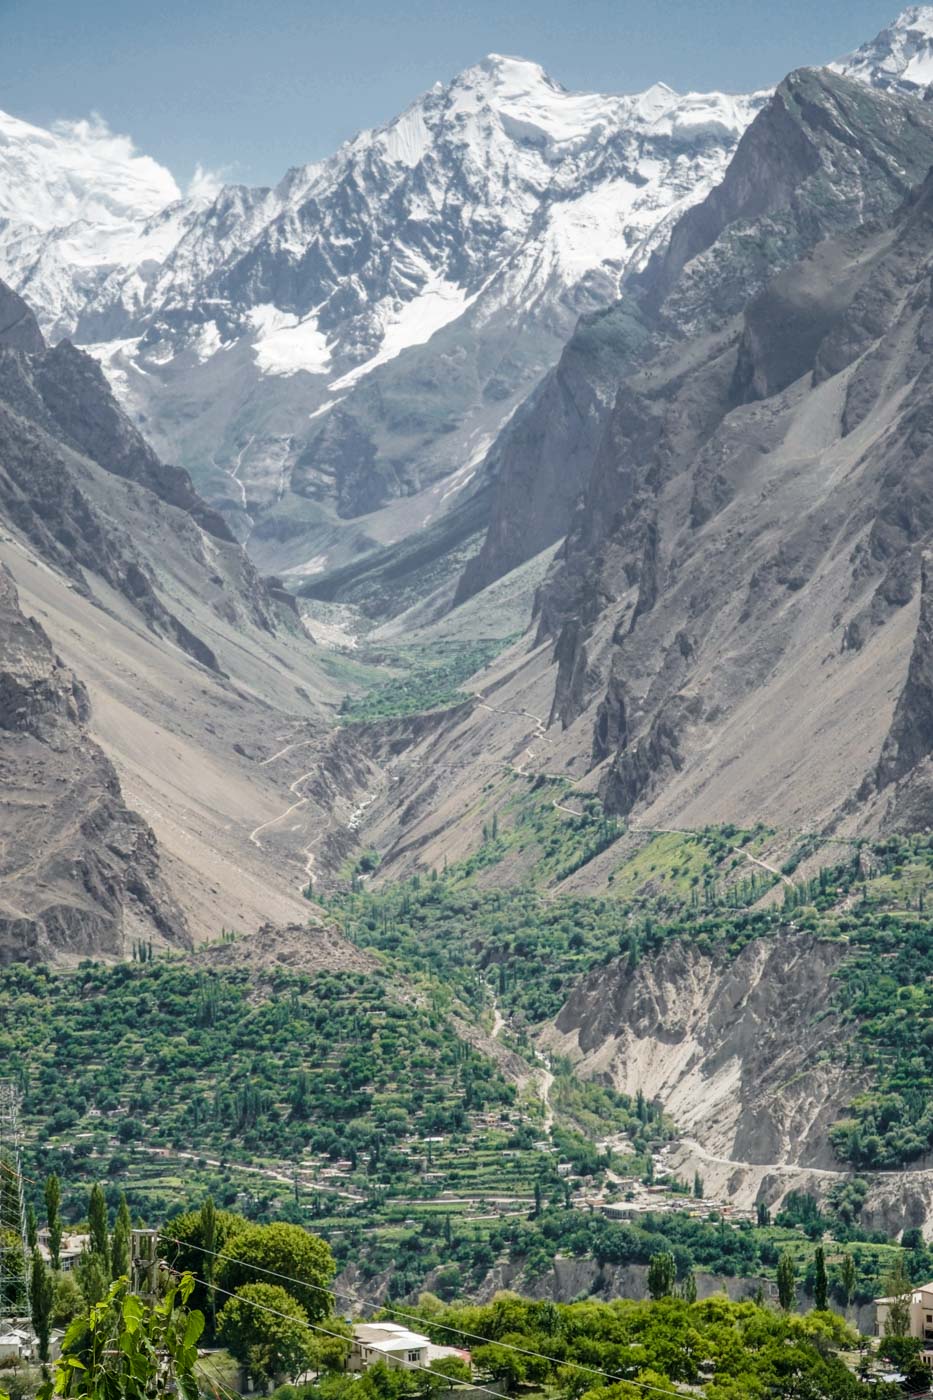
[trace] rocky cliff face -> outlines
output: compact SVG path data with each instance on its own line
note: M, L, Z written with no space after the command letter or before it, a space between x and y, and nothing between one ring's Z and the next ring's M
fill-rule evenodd
M505 429L486 460L496 482L489 530L480 554L467 567L455 597L462 600L566 533L590 480L620 382L661 348L701 334L717 333L783 268L825 237L891 213L927 172L933 128L930 109L913 98L886 98L866 90L865 83L823 70L802 70L787 77L744 134L721 183L675 222L669 239L643 272L631 271L619 304L580 324L556 368Z
M0 758L4 795L0 820L0 960L25 961L127 954L134 938L183 948L191 943L186 921L163 879L155 837L145 821L126 807L113 766L87 732L90 708L86 690L56 656L41 625L23 615L11 576L0 567Z
M30 308L8 288L2 287L2 309L6 330L0 330L0 438L4 446L0 477L0 508L45 560L69 575L78 588L87 588L85 570L101 576L144 616L147 624L173 640L200 663L214 670L220 666L212 649L177 616L168 602L158 577L165 553L155 543L154 514L175 514L175 530L187 535L195 553L212 550L214 579L223 586L216 566L223 554L235 581L222 606L230 608L235 595L253 622L274 631L276 607L268 591L236 544L224 521L199 498L186 471L163 464L118 407L97 363L67 342L48 350ZM150 493L149 533L139 530L139 516Z
M197 495L186 472L162 464L119 409L96 362L67 343L48 349L27 306L7 289L0 288L5 330L0 336L0 564L12 572L26 613L40 618L66 673L77 674L93 700L79 752L98 740L100 763L87 776L76 759L74 780L85 785L61 814L54 800L69 764L54 770L44 749L30 770L34 787L10 771L29 796L29 823L22 819L10 839L10 851L20 853L19 829L36 850L53 852L70 813L76 826L61 836L63 851L87 838L143 869L146 844L158 837L150 852L163 880L167 926L187 928L195 941L216 937L223 927L248 932L269 918L286 925L308 917L309 907L303 898L310 832L294 817L276 850L281 816L296 803L288 783L258 759L290 746L281 734L304 741L323 727L325 707L338 700L290 600L261 579L223 522ZM30 901L17 896L24 929L20 943L67 955L70 947L109 956L122 951L120 928L130 926L117 880L91 864L86 887L104 902L111 916L36 934ZM24 857L24 888L40 877ZM157 887L141 875L141 900ZM111 807L93 795L98 781ZM61 907L70 908L66 882Z
M699 1140L709 1153L738 1162L834 1166L826 1131L851 1099L853 1085L840 1053L840 1024L826 1003L831 977L843 954L842 946L799 935L752 942L731 960L726 953L708 954L685 942L675 942L632 969L624 958L583 979L543 1038L543 1044L572 1058L583 1074L603 1076L624 1092L658 1096L686 1136Z
M897 795L885 789L906 770L890 757L897 750L918 759L928 751L918 660L897 724L905 729L879 756L906 674L914 638L921 552L930 536L926 462L929 185L910 196L894 138L907 131L918 172L933 152L933 126L926 104L880 97L844 79L809 73L791 84L795 107L815 132L835 131L833 169L841 158L843 113L866 128L854 159L867 162L863 188L873 218L823 242L765 287L757 253L744 260L752 292L736 317L726 272L749 233L741 221L729 223L662 303L661 315L685 316L692 298L718 312L700 334L687 335L693 315L624 381L609 415L575 525L540 595L539 637L553 637L557 676L554 715L564 727L589 726L592 764L606 763L600 790L611 809L626 813L658 798L681 825L715 814L726 820L768 810L784 825L807 811L822 821L837 816L876 762L883 797L871 804L871 821L895 820ZM836 231L852 214L822 194L826 173L803 180L790 206L766 222L788 250L820 226ZM746 153L758 140L753 128L736 157L749 197L768 171ZM830 714L844 698L851 724L833 725Z

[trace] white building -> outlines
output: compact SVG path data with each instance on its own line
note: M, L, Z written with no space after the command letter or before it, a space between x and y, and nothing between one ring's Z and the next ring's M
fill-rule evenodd
M921 1340L924 1351L928 1356L933 1353L933 1281L911 1290L909 1307L910 1315L910 1335ZM876 1334L880 1336L884 1335L884 1326L892 1305L896 1300L892 1298L875 1298L876 1326Z
M353 1343L348 1365L350 1371L363 1371L380 1361L393 1368L410 1369L428 1365L430 1342L427 1337L390 1322L358 1323L353 1327Z
M471 1353L465 1349L435 1343L423 1335L411 1331L401 1325L389 1322L357 1323L353 1329L354 1340L347 1369L357 1372L364 1371L381 1360L390 1366L403 1369L430 1366L437 1361L454 1358L472 1367Z
M59 1255L59 1266L62 1272L71 1272L84 1252L88 1249L90 1241L89 1234L70 1233L66 1232L62 1236ZM43 1227L38 1232L37 1240L38 1250L47 1264L51 1264L51 1255L47 1228Z
M36 1342L33 1332L24 1328L9 1326L0 1331L0 1361L8 1360L31 1361L36 1357Z

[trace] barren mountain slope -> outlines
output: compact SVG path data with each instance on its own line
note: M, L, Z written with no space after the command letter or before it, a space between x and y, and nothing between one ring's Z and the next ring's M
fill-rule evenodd
M0 767L4 797L0 809L0 962L82 957L91 954L127 956L134 939L182 948L191 942L186 922L164 879L156 839L146 822L127 807L113 766L88 733L90 706L86 690L55 654L43 627L23 613L11 574L0 566Z
M261 760L294 743L296 753L328 728L337 695L291 605L259 577L220 519L195 494L186 473L162 465L119 411L96 364L66 343L48 351L25 305L4 289L5 322L11 328L0 350L0 558L16 580L24 612L38 618L58 652L86 686L91 700L89 727L116 767L126 803L144 817L158 836L162 874L195 939L217 936L223 927L251 930L269 919L285 923L306 919L307 848L320 817L288 784L313 767L310 761L287 780Z
M369 790L361 830L400 872L472 850L490 805L507 799L515 773L568 772L584 791L598 788L609 809L650 824L696 827L711 821L758 821L793 830L840 819L859 792L848 823L873 828L899 819L888 799L929 750L928 686L922 645L904 689L917 626L919 554L926 528L924 306L929 226L927 190L885 224L882 213L907 196L905 169L933 160L933 109L910 98L892 99L842 77L807 71L790 79L743 141L713 209L720 233L691 234L690 284L674 279L680 307L711 305L710 325L691 338L685 328L656 338L654 355L623 384L605 430L587 493L568 539L538 592L537 636L528 635L471 683L480 703L430 721ZM819 245L763 291L765 268L756 251L765 225L743 218L767 196L778 206L765 223L787 246L856 219L847 185L832 182L855 159L864 199L876 219ZM819 140L812 157L823 173L798 180L792 162L780 197L773 165L759 155L775 147L767 122L787 123L790 108ZM734 290L725 275L739 249L752 288L744 315L732 313ZM860 121L866 135L854 157L841 133Z
M542 627L555 637L559 666L555 714L569 727L599 699L593 730L593 761L612 759L600 791L613 811L654 803L648 819L689 825L754 815L787 828L837 819L860 788L868 823L897 820L897 790L924 761L931 742L920 670L899 705L897 760L880 754L905 683L917 626L921 553L928 543L929 517L926 456L928 276L931 188L928 182L891 228L825 244L750 302L740 325L655 360L620 391L582 510L559 564L542 591Z
M827 1131L850 1100L855 1088L841 1062L833 1063L820 1050L839 1050L839 1020L827 1012L827 983L844 953L844 944L821 943L807 934L749 943L738 956L704 954L684 940L643 961L633 973L624 957L583 980L541 1040L547 1048L572 1058L586 1075L608 1076L621 1091L660 1098L685 1135L700 1140L711 1154L755 1163L839 1167L829 1145Z
M582 320L555 369L516 413L489 453L485 467L496 478L490 525L482 550L468 565L456 592L459 601L565 534L580 496L589 481L604 426L620 382L661 344L718 327L780 270L825 236L892 212L927 171L933 152L933 115L917 98L868 92L862 82L822 70L802 70L786 79L744 135L723 179L704 200L683 214L644 272L632 269L617 305Z
M544 1051L569 1057L580 1074L608 1081L624 1091L658 1096L682 1130L668 1158L670 1170L687 1180L698 1170L708 1193L747 1209L761 1201L774 1208L790 1190L804 1191L821 1200L852 1173L830 1148L828 1130L870 1080L852 1069L844 1049L854 1029L830 1009L834 975L848 951L844 941L823 941L805 933L786 933L777 938L751 941L736 957L721 949L713 955L684 940L673 942L633 969L625 957L598 969L578 985L554 1021L543 1027L538 1038ZM928 1228L933 1218L933 1168L922 1159L903 1171L864 1172L868 1190L860 1224L893 1235L906 1227Z

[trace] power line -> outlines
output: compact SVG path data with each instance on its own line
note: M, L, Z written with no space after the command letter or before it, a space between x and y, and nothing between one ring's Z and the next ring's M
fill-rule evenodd
M27 1222L23 1186L18 1114L19 1106L19 1091L13 1079L2 1079L0 1083L0 1158L8 1176L0 1185L0 1215L4 1227L11 1235L18 1236L18 1248L0 1248L0 1315L16 1316L30 1311L30 1277Z
M292 1323L300 1321L293 1316L272 1307L223 1288L193 1275L195 1282L256 1309ZM502 1393L474 1382L443 1376L444 1381L448 1384L464 1386L472 1390L479 1390L500 1400L505 1400ZM323 1327L319 1324L305 1320L304 1324L311 1330L347 1343L350 1339L344 1334ZM406 1361L403 1369L423 1371L437 1378L439 1374L430 1367L420 1363ZM177 1276L179 1271L172 1269L171 1272Z
M648 1384L570 1359L564 1359L473 1333L465 1329L446 1324L395 1308L390 1304L377 1304L348 1293L326 1288L247 1261L159 1233L160 1239L228 1262L237 1263L246 1268L319 1293L395 1313L398 1317L453 1334L486 1345L493 1345L530 1358L546 1361L553 1365L568 1366L588 1374L597 1375L615 1382L622 1382L661 1394L671 1394ZM204 1284L209 1288L214 1288L221 1292L228 1292L212 1284Z

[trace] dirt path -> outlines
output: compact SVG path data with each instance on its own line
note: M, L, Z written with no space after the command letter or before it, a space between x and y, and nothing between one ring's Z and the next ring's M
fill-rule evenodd
M852 1179L852 1170L824 1168L790 1163L760 1163L712 1154L693 1138L680 1137L674 1145L678 1148L682 1148L709 1163L754 1171L791 1176L806 1174L825 1179ZM933 1177L933 1168L899 1169L866 1171L861 1174L871 1180L878 1178L897 1178L902 1180L908 1177L927 1179Z
M524 763L535 760L535 750L529 746L523 752L523 760L504 764L506 770L525 778L543 778L566 782L572 787L576 787L583 778L571 779L564 773L555 773L542 770L528 771ZM550 745L546 724L540 717L524 709L507 709L494 707L476 697L479 708L495 714L512 715L532 719L537 729L532 739ZM574 817L581 817L585 814L563 805L558 797L551 801L554 808Z
M317 767L303 774L289 786L289 792L296 796L297 800L278 816L260 824L250 834L249 839L257 848L262 849L261 843L258 839L260 833L265 830L280 823L292 813L307 804L311 800L307 797L298 797L298 788L317 772Z
M288 744L286 746L259 763L259 767L270 765L278 759L297 748L305 746L313 741L313 738L307 738L302 740L298 740Z
M542 778L565 781L572 787L578 786L584 778L571 779L564 773L555 773L541 769L529 771L525 764L536 759L535 751L530 745L523 752L522 760L505 764L505 769L525 778ZM523 708L501 708L493 706L474 694L478 707L495 714L518 716L532 720L535 726L535 732L530 742L550 743L545 722L538 716ZM763 859L755 856L738 843L732 843L732 847L748 861L772 874L787 887L794 887L793 880L776 867ZM668 828L630 825L627 830L634 833L697 835L696 830L684 828ZM559 797L552 800L552 806L557 810L578 818L586 814L564 805ZM844 843L851 843L852 838L829 838L819 837L818 840L837 840Z

